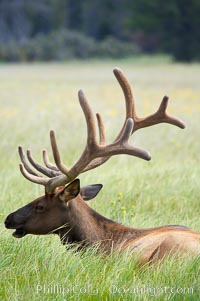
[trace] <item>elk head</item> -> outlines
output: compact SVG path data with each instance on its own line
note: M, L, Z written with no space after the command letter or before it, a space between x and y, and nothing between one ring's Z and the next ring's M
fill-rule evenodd
M129 137L138 129L164 122L184 128L183 122L176 118L167 115L166 110L168 102L168 97L164 96L159 108L155 113L144 118L139 118L136 113L133 95L129 82L120 69L115 68L114 73L124 93L126 106L126 118L121 130L114 141L110 144L106 144L105 132L103 122L100 115L96 113L100 138L98 143L97 139L95 121L94 115L83 92L80 90L78 94L80 104L85 116L87 127L87 142L84 151L78 160L71 168L67 168L62 161L59 152L54 131L50 131L50 138L55 164L52 164L49 160L47 151L43 149L43 156L44 166L40 165L34 159L29 149L26 157L22 147L19 145L19 154L21 161L20 166L20 170L24 177L33 182L45 186L45 195L33 201L27 205L10 214L5 221L5 226L10 229L16 229L13 235L20 238L28 234L46 234L52 232L56 232L56 229L70 223L71 218L70 205L77 201L82 205L84 200L89 200L96 196L103 185L98 184L80 188L79 181L76 177L80 174L103 164L113 155L126 154L138 157L147 160L151 159L150 154L144 150L128 144ZM41 173L46 176L42 177Z
M78 178L65 187L61 187L57 188L53 194L45 193L45 195L36 199L25 206L10 214L5 221L6 227L10 229L16 229L12 235L17 238L21 238L27 234L31 234L42 235L52 233L56 233L61 227L70 228L71 226L70 219L71 221L71 202L75 200L79 202L87 201L95 197L103 186L100 184L92 185L80 188L80 182Z

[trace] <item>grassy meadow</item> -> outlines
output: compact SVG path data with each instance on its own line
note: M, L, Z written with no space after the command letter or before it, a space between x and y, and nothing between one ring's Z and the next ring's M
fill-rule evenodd
M100 112L104 120L108 142L113 140L120 129L124 120L125 108L123 94L112 72L113 67L118 66L125 72L133 87L138 115L143 116L153 113L158 107L163 96L167 94L170 98L168 112L181 118L186 124L185 130L166 124L162 124L141 130L135 133L130 142L149 151L153 157L150 162L128 156L115 156L104 165L80 176L82 185L102 183L104 188L95 200L90 201L90 205L101 214L127 225L137 227L150 227L168 224L181 224L200 232L200 166L199 162L200 140L199 128L200 118L200 65L196 64L190 65L174 64L168 61L143 59L139 60L77 62L54 64L0 64L0 175L1 179L0 214L0 300L24 301L29 300L142 300L198 300L200 296L200 258L192 258L175 260L167 258L161 264L139 268L128 252L123 255L115 254L105 257L100 255L93 249L89 249L84 253L77 253L72 250L67 252L57 236L27 236L19 240L12 236L12 230L4 229L4 219L11 212L43 194L43 188L24 179L20 173L18 166L19 160L17 152L18 145L23 145L26 149L31 148L35 158L42 163L41 152L44 147L51 153L49 138L49 129L55 129L63 161L68 165L72 165L84 148L86 136L85 120L78 101L77 93L80 88L85 92L94 112Z

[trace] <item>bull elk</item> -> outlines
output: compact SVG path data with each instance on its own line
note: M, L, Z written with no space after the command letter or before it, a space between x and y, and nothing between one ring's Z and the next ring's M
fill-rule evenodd
M27 155L24 154L23 148L19 145L19 155L21 160L20 167L20 171L25 178L35 183L44 185L45 189L45 194L12 213L6 218L5 223L6 228L15 230L13 234L14 237L21 238L28 234L43 235L51 233L58 234L63 244L68 244L77 243L80 248L93 245L98 243L99 249L109 254L114 250L122 250L129 249L134 255L139 254L139 259L142 264L155 261L161 259L167 254L183 254L187 255L196 254L200 254L200 233L191 230L183 226L174 225L170 225L146 229L139 229L125 226L106 218L98 213L88 206L85 202L95 197L102 188L101 184L92 185L80 188L80 182L77 178L79 174L100 166L108 160L114 155L125 154L138 157L147 160L151 159L150 154L144 150L128 144L129 137L138 129L165 122L177 126L181 128L185 127L183 122L176 118L169 116L166 112L168 101L168 97L164 96L159 108L155 113L144 118L137 117L134 99L130 84L126 77L120 69L114 68L114 74L122 89L125 98L126 108L126 118L121 130L114 141L110 144L106 144L104 125L100 115L96 114L99 132L99 143L97 139L95 121L94 115L82 90L80 90L78 94L80 104L85 116L87 127L87 142L84 150L77 162L70 168L66 167L61 159L54 131L50 131L50 138L55 164L51 164L46 150L43 150L43 155L44 167L35 161L30 150L27 150ZM43 173L46 177L42 176Z

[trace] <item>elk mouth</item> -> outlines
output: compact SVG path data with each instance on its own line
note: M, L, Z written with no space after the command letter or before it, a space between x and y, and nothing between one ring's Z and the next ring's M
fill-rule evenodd
M25 236L27 233L24 228L20 227L21 228L18 228L14 231L12 235L17 238L21 238Z

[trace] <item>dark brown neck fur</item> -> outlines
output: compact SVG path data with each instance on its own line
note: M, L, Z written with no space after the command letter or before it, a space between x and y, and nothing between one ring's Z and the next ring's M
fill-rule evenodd
M141 234L141 230L124 226L117 223L104 217L91 208L84 202L80 198L76 198L68 203L68 209L67 213L69 216L65 219L70 221L70 223L61 229L54 233L58 233L63 244L70 243L80 243L83 245L92 245L97 242L108 251L112 247L120 244L132 238L132 239L136 237Z

